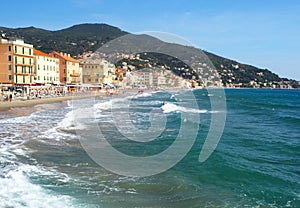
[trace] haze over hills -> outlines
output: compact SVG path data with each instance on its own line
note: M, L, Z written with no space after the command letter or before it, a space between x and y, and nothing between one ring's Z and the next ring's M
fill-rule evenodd
M21 28L10 28L0 27L0 32L5 34L9 37L16 37L23 38L26 42L34 45L34 47L48 53L54 50L70 53L73 57L88 51L95 51L104 44L114 39L129 33L118 28L105 24L80 24L62 30L52 31L33 27ZM282 78L266 69L261 69L253 66L242 64L232 60L204 51L204 52L210 59L220 75L223 82L224 86L242 84L241 87L272 87L273 84L279 85L292 86L297 89L299 83L293 80ZM159 61L166 65L170 64L170 61L162 56L157 56L152 56L151 62L155 62ZM159 58L164 60L158 60Z

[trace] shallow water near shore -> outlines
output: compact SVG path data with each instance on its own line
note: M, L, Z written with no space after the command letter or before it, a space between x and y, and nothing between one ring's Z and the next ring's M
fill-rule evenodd
M162 207L300 207L300 91L260 90L245 89L241 90L225 90L227 101L227 118L224 133L216 149L209 159L203 163L198 162L199 153L209 130L211 117L213 113L208 99L213 95L204 90L195 90L194 93L200 109L190 109L179 107L176 102L178 92L172 91L117 96L76 100L48 105L44 104L30 108L17 108L10 111L0 112L0 207ZM96 122L116 149L130 155L146 156L159 153L172 144L180 126L182 112L201 115L201 123L196 141L189 153L175 166L163 173L147 177L131 177L117 175L101 167L91 159L82 147L75 129L87 129ZM141 128L149 128L149 111L154 109L167 116L166 132L158 140L145 147L120 138L111 116L112 111L122 113L125 107L124 102L129 96L135 106L130 111L133 124ZM76 124L73 118L74 112L73 105L82 109L93 108L95 118ZM167 101L166 105L162 107L162 101Z

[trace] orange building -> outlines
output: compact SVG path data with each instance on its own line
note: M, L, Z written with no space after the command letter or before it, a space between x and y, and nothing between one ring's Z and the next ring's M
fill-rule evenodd
M79 66L79 61L71 57L70 54L65 53L61 52L52 51L50 54L54 57L59 59L59 65L60 79L60 83L63 84L74 85L81 84L81 70Z
M34 83L35 73L34 64L33 45L27 44L21 39L13 38L8 38L2 35L0 38L0 83L3 84L12 86L17 85L29 85Z

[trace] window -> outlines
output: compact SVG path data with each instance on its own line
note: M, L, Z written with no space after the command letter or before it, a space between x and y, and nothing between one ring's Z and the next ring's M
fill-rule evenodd
M38 63L38 70L40 70L40 65Z
M12 70L12 65L8 65L8 70Z
M43 70L45 70L45 64L43 67Z
M15 64L17 64L17 57L15 55Z
M46 78L44 75L44 80L45 82Z
M32 55L32 49L29 49L29 55Z
M17 46L15 46L15 53L17 53Z
M8 59L8 61L12 61L12 58L9 54Z
M8 75L8 79L11 80L12 80L12 75Z
M25 64L25 58L22 58L22 64Z
M8 46L8 50L11 51L11 46Z
M29 64L31 65L32 64L32 60L30 58L29 60Z
M27 82L25 80L25 76L23 76L23 83Z
M40 76L38 76L38 80L40 80Z
M26 53L25 52L24 46L22 49L22 54Z

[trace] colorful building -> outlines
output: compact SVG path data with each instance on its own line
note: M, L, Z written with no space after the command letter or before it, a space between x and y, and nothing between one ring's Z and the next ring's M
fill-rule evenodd
M71 57L70 54L60 52L53 51L49 54L58 59L59 59L59 75L60 73L59 79L60 83L66 85L64 84L71 85L77 85L81 84L81 70L79 65L79 61Z
M34 49L35 64L36 74L36 81L34 81L38 84L51 84L58 85L60 84L59 73L59 59L52 56L41 51Z
M34 64L33 45L24 43L23 39L13 38L8 38L3 35L0 38L0 83L3 84L12 86L17 85L29 85L34 83L35 73Z
M109 84L113 83L114 80L116 76L115 75L115 65L111 64L105 60L101 59L95 60L89 59L83 60L80 64L82 68L82 78L83 84L89 84L96 85Z

